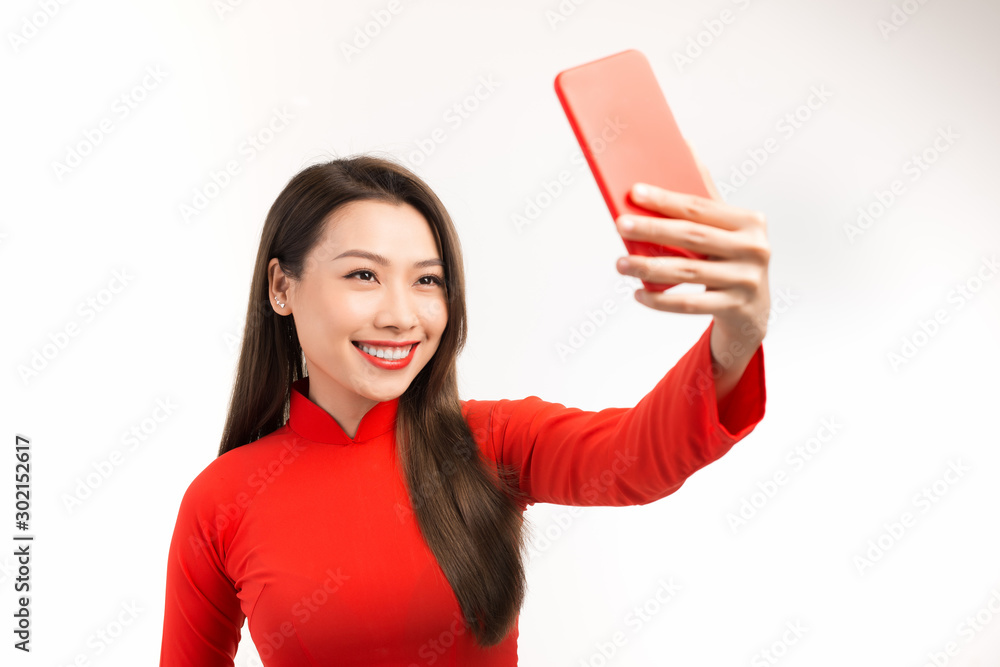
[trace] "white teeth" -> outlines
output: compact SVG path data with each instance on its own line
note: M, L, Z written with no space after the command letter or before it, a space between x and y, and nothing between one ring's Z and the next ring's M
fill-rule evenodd
M358 345L365 353L382 359L391 360L396 360L401 359L407 356L412 346L387 348L381 348L372 347L359 343Z

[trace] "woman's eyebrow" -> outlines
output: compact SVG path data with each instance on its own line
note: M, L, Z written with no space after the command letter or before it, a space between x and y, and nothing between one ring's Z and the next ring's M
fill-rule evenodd
M360 257L377 263L383 266L391 266L390 260L381 254L359 249L350 249L333 258L335 260L348 256ZM413 266L420 268L431 266L444 266L443 261L438 258L433 258L415 262Z

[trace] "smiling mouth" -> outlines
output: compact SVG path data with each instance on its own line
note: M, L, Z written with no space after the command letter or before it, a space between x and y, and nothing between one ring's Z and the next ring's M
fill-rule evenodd
M380 359L391 361L403 359L409 356L412 350L418 343L405 346L396 346L392 347L380 346L372 346L355 341L351 343L370 356Z

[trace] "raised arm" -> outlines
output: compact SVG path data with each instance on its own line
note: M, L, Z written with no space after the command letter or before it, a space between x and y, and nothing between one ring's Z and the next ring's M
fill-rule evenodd
M713 321L697 342L635 407L585 411L531 396L518 400L464 401L470 427L496 461L517 467L519 488L529 496L528 503L543 502L568 505L605 506L643 505L675 492L691 474L722 456L757 425L764 415L766 399L763 344L756 350L741 378L720 404L716 399L710 344Z

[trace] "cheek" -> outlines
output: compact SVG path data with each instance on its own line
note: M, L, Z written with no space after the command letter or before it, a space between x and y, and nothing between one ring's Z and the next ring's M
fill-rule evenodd
M358 330L358 323L364 321L362 310L357 302L329 294L326 298L311 300L301 314L301 324L297 320L296 325L299 332L300 340L304 345L307 341L313 345L321 344L327 346L334 340L344 337L349 337L352 332Z
M426 330L436 332L439 336L444 330L448 320L448 316L447 303L443 297L429 302L424 308L422 313L423 325Z

